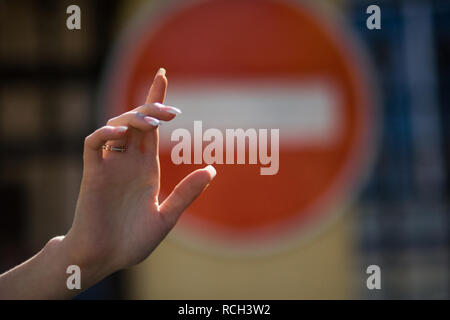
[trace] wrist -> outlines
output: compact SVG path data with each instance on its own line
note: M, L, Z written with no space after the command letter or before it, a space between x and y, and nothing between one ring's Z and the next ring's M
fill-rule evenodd
M81 289L74 293L77 294L87 289L107 276L111 273L108 268L97 260L87 254L79 245L70 233L65 236L60 236L52 238L46 245L43 251L50 255L55 257L56 264L58 269L62 269L65 274L65 280L72 274L70 273L66 273L69 266L77 266L80 271Z

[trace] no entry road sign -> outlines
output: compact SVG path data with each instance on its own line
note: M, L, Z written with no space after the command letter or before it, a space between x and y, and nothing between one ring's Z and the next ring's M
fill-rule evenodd
M186 128L194 135L194 121L201 121L203 131L214 127L225 134L226 129L279 129L279 167L275 175L260 175L261 164L231 164L215 164L218 174L212 186L189 208L180 221L179 232L192 235L206 242L213 240L229 245L262 244L289 236L303 234L329 221L337 206L354 194L366 172L372 156L375 121L371 94L371 84L366 74L367 65L350 35L326 20L324 16L294 1L213 0L209 1L180 1L150 10L124 37L117 47L108 72L103 101L107 116L113 116L143 103L149 85L159 67L166 67L169 80L167 103L183 109L183 115L161 128L161 149L162 195L167 195L177 182L192 170L206 165L203 158L200 164L174 164L171 158L171 150L177 142L171 141L171 133L178 128ZM209 141L202 141L203 148Z

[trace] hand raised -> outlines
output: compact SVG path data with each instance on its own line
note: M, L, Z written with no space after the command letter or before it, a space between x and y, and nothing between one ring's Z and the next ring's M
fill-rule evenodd
M74 259L88 266L97 266L96 271L99 275L106 275L119 269L139 263L148 256L174 226L179 216L200 194L208 185L215 176L215 169L211 166L194 171L181 181L163 203L159 204L160 169L158 151L158 128L160 121L171 121L181 112L176 108L162 105L168 84L164 69L160 69L155 77L144 105L109 120L106 126L99 129L86 138L84 152L84 171L74 220L71 228L65 239L74 254ZM125 152L101 149L105 144L114 148L126 148Z

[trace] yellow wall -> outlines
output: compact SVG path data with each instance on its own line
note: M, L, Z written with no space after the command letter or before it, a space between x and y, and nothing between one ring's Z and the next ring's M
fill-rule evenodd
M354 297L351 271L356 262L352 246L352 225L355 217L349 213L330 226L325 228L321 234L294 247L287 251L260 257L231 257L197 251L189 248L178 241L170 238L166 239L145 262L127 271L128 289L127 298L140 299L349 299Z

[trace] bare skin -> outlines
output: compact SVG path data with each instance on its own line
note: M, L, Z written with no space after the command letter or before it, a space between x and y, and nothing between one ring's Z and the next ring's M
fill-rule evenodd
M164 69L160 69L156 75L147 97L146 104L131 111L109 120L107 125L97 130L85 139L83 176L73 224L67 235L52 238L41 251L25 262L0 276L0 299L61 299L73 297L115 271L135 265L149 256L174 226L182 213L201 193L209 184L215 176L215 170L211 166L194 171L182 180L161 205L158 200L160 184L160 171L158 149L158 120L171 121L180 112L175 108L163 105L167 87L167 80ZM69 290L66 285L67 275L66 270L69 265L77 265L81 268L82 290ZM102 150L104 144L119 147L127 146L125 153Z

